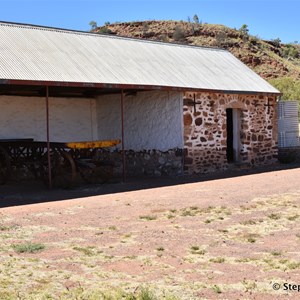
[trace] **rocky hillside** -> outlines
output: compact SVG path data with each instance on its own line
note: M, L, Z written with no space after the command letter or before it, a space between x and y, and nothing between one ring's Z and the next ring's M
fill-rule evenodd
M244 25L239 30L229 28L222 25L206 24L201 24L197 22L169 21L145 21L143 22L136 22L107 24L106 26L98 27L92 31L131 37L181 43L192 45L218 47L227 49L265 79L269 80L277 78L288 77L295 79L300 79L300 45L296 44L282 44L279 39L271 41L263 40L248 33L248 28Z

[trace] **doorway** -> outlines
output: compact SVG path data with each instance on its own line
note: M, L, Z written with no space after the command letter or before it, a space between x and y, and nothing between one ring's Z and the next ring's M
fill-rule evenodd
M229 108L227 109L226 109L227 131L227 150L226 154L228 163L238 162L239 160L240 144L240 110L236 109Z

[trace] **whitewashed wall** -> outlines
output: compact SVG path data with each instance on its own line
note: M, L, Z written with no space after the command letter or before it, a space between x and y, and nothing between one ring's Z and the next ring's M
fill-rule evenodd
M124 100L124 115L125 149L137 151L155 149L163 151L175 148L183 148L183 122L182 93L176 92L171 92L154 91L150 92L140 92L135 95L126 96ZM108 95L104 96L100 96L97 100L98 136L99 139L113 139L111 138L121 139L121 120L120 95Z
M50 138L52 142L85 141L97 139L96 103L95 99L63 98L49 98L50 116ZM33 97L0 96L0 139L25 138L34 138L35 140L46 141L46 115L45 98Z

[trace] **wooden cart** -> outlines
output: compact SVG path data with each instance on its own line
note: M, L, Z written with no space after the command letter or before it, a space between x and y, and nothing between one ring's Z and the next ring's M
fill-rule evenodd
M104 141L71 142L67 143L50 142L49 146L50 150L51 180L54 186L67 187L75 185L79 176L88 182L106 181L112 174L112 163L106 164L95 158L98 149L113 147L119 144L121 140L106 140ZM14 171L17 169L25 168L31 172L36 178L48 183L49 177L48 147L47 142L39 141L35 141L32 139L2 139L0 142L0 185L9 181Z

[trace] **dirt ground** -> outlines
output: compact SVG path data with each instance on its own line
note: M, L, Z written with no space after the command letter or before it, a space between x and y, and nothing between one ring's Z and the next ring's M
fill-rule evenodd
M79 298L76 293L92 293L97 290L110 290L119 289L134 293L143 286L149 288L158 299L300 299L300 294L297 290L300 280L300 166L286 169L276 166L256 173L246 171L232 174L223 174L214 177L181 179L156 179L98 186L88 186L68 191L48 191L38 185L35 192L30 185L1 187L0 230L0 299L59 299L66 295L71 295L69 299L98 299L93 297ZM18 251L18 246L29 243L42 245L40 252Z

